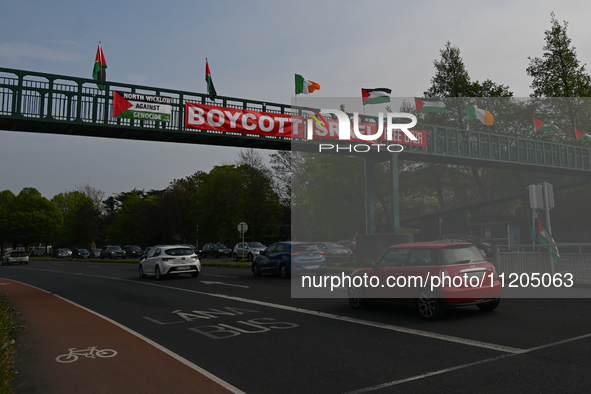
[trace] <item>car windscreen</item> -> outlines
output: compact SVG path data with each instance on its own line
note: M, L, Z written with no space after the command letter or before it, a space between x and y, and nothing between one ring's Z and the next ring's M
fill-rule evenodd
M165 250L165 254L167 255L176 256L185 256L194 254L194 253L193 249L189 248L175 248L173 249L169 249Z
M453 246L442 248L441 250L443 265L450 265L458 263L480 262L484 261L483 255L479 251L475 246L471 245L459 245L457 246Z
M250 247L259 248L263 248L265 247L262 243L258 242L247 242L247 245Z
M11 254L12 257L23 257L27 256L27 252L25 251L12 251Z
M298 252L307 251L315 251L319 250L318 246L315 244L293 244L295 245L291 245L291 250L294 251Z

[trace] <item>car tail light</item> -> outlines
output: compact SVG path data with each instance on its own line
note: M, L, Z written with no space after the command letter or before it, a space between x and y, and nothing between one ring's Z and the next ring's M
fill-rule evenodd
M292 256L290 257L295 257L300 256L303 254L301 253L288 253L288 255Z
M161 260L166 262L169 261L173 260L175 258L161 258Z
M325 255L325 252L321 251L317 252L321 255Z

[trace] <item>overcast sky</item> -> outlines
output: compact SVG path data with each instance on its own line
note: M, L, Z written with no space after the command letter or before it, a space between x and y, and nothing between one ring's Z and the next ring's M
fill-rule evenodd
M218 95L290 104L294 94L294 72L321 84L321 89L313 94L322 97L360 97L360 88L387 87L393 89L392 96L420 96L429 86L434 73L433 63L448 40L459 49L472 80L490 80L509 86L516 96L529 96L531 80L525 72L529 57L541 56L544 43L544 31L550 28L550 13L554 11L558 20L569 22L568 32L581 63L591 63L591 30L588 23L591 4L587 1L418 1L227 1L117 1L85 2L77 0L31 0L4 2L0 16L0 67L91 78L98 41L102 44L108 67L107 79L111 81L205 93L205 60L207 56ZM16 194L25 187L35 187L47 198L87 183L109 195L133 189L163 189L173 180L236 161L238 148L174 144L0 131L0 190L8 189ZM266 158L270 151L260 151Z

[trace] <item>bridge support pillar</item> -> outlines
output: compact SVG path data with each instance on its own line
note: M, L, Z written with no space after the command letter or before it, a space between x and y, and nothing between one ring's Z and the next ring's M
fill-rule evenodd
M390 161L391 183L391 233L400 233L400 222L399 199L399 175L398 154L393 152Z
M375 234L375 180L374 169L375 161L364 157L365 186L365 214L366 234Z

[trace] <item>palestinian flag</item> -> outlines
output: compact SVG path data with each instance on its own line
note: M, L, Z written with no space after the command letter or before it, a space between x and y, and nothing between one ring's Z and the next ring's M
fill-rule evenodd
M547 124L540 120L536 118L533 118L534 120L535 131L547 132L550 131L557 131L560 129L559 128L551 124Z
M103 52L102 47L100 42L99 42L96 56L93 71L93 79L99 81L106 81L106 70L107 66L105 58ZM100 84L96 84L100 89L104 89L104 85Z
M205 79L207 83L207 88L209 96L214 97L218 96L216 91L212 80L210 71L207 59L206 60L206 70Z
M493 125L494 119L493 115L487 110L480 109L474 106L466 105L467 115L469 120L478 120L485 125Z
M308 94L320 89L320 85L317 83L306 79L302 76L298 74L295 74L295 94Z
M389 96L393 90L387 88L383 88L369 89L362 88L362 95L363 105L372 104L376 104L390 102L390 98Z
M539 216L538 218L538 243L540 244L551 253L553 258L554 262L558 262L560 257L556 246L550 246L550 244L555 244L555 243L551 236L546 231L543 227L541 223Z
M417 114L422 113L445 113L446 107L444 103L437 98L415 98L415 101Z
M576 137L578 141L591 141L591 135L575 127Z

